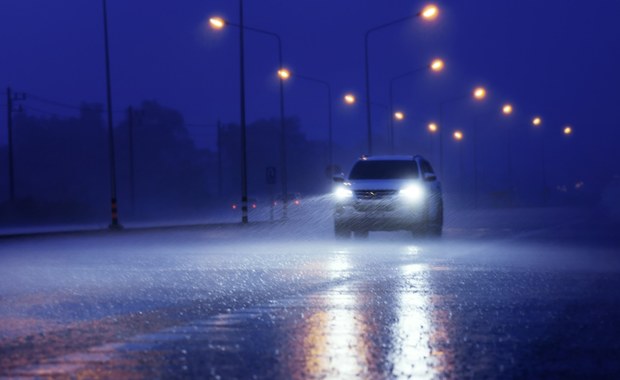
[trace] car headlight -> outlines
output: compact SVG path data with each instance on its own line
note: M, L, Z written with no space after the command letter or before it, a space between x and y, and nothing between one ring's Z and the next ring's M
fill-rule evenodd
M343 200L352 197L353 193L351 190L344 187L337 187L334 191L334 195L336 199L341 200Z
M422 199L424 195L424 190L422 186L415 184L411 185L409 185L400 190L399 195L409 201L418 201Z

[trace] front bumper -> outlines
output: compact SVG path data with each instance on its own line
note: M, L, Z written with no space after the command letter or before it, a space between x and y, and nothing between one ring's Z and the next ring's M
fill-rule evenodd
M412 202L408 202L401 200L382 200L378 201L370 200L360 200L356 199L349 202L343 202L335 204L334 215L335 223L351 229L380 230L388 231L392 230L411 229L419 225L425 221L425 201Z

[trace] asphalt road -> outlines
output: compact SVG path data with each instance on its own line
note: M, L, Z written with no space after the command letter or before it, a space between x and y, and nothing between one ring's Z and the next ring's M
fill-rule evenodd
M328 222L298 215L286 224L239 225L4 239L0 241L0 377L121 378L423 378L620 378L620 242L614 225L603 223L594 214L571 210L470 211L449 216L443 239L414 238L404 233L372 233L367 240L337 241L332 238Z

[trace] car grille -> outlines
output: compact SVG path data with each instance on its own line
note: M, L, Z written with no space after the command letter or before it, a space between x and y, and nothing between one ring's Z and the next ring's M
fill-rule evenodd
M354 192L357 199L360 200L378 200L387 199L393 197L397 192L397 190L355 190Z

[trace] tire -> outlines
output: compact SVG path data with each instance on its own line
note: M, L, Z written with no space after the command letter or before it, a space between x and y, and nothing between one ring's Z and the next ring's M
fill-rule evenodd
M431 208L426 205L424 213L425 213L424 220L421 224L417 225L412 229L412 233L414 237L424 236L429 237L441 237L442 233L443 225L443 202L441 198L439 198L437 206L435 215L431 215Z
M443 201L441 196L438 201L437 208L436 206L437 211L433 218L429 218L427 226L427 232L429 236L434 237L441 237L443 228L444 217L443 216Z
M427 232L427 236L431 237L438 238L442 236L442 227L440 226L432 225L434 226L430 226Z
M338 239L350 239L351 237L351 230L345 223L339 222L335 222L334 227L335 237Z

